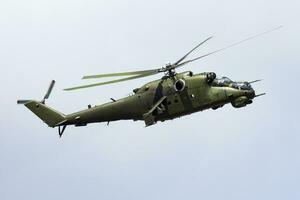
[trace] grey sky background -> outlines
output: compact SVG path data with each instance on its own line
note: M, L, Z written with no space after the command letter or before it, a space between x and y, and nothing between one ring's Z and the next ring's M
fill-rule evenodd
M300 199L299 118L299 52L300 48L299 1L293 0L280 1L268 0L239 1L235 0L219 1L176 0L170 1L148 1L120 0L105 1L87 0L26 0L0 1L0 70L1 75L0 166L0 200L25 199L183 199L286 199ZM124 121L107 124L96 124L81 128L68 127L62 139L58 138L57 130L49 128L24 107L16 104L18 98L41 99L46 91L50 80L55 79L57 83L47 104L66 114L86 108L88 104L100 104L109 101L109 97L120 98L126 96L135 88L159 76L107 86L73 92L63 92L62 88L88 83L80 79L82 75L100 73L147 69L161 66L168 61L174 61L211 34L216 37L196 51L191 57L209 52L249 36L283 24L282 29L184 67L179 71L190 70L195 72L214 71L220 76L227 76L234 80L254 80L260 78L265 80L254 85L257 92L268 92L266 96L255 99L254 103L246 108L236 109L228 105L216 111L205 111L145 128L143 122Z

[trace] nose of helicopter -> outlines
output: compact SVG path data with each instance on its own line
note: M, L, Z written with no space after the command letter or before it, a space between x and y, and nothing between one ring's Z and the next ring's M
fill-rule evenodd
M253 99L255 96L255 91L252 87L251 83L249 82L238 82L234 84L233 83L233 87L238 88L243 94L240 95L246 96L249 99ZM235 86L238 85L238 87Z
M245 95L248 99L253 99L255 96L255 90L253 89L248 90L244 91Z
M236 98L239 97L243 96L246 97L251 100L252 99L255 97L255 90L254 90L249 82L234 82L229 86L234 90L230 93L229 91L229 94L232 94L232 97Z

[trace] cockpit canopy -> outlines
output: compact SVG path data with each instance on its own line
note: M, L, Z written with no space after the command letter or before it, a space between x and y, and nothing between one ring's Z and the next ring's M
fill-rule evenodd
M212 86L223 87L229 87L231 83L232 83L234 82L230 79L226 77L223 77L219 78L214 79L213 83L212 81Z
M231 86L232 88L244 90L251 90L252 88L250 83L246 82L233 82Z
M235 82L230 79L227 77L220 77L222 78L217 78L212 82L212 86L217 87L229 87L242 90L251 90L252 88L250 83L246 82Z

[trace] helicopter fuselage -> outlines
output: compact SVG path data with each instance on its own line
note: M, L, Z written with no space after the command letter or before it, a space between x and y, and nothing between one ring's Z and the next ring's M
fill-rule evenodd
M215 109L219 108L228 103L232 103L233 107L243 107L251 103L255 95L255 91L251 87L244 89L231 87L232 83L225 85L219 85L215 83L215 80L210 80L208 75L215 74L213 73L204 73L192 75L194 74L191 72L184 72L171 77L164 77L158 80L150 82L139 88L135 89L133 95L101 105L94 106L79 112L74 113L66 116L66 121L62 125L69 125L73 124L77 126L82 126L89 123L106 122L121 120L144 120L147 127L148 126L154 124L158 121L163 121L172 119L196 112L211 108Z

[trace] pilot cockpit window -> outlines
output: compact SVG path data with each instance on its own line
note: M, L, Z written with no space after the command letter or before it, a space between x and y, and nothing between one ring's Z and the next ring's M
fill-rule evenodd
M252 89L251 84L247 82L236 82L232 83L232 88L244 90L248 90Z

